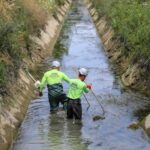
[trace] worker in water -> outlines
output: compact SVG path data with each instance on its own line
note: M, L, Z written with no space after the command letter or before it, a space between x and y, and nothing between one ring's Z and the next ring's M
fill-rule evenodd
M67 96L68 100L67 107L67 118L70 119L74 119L72 118L80 120L82 119L82 110L81 101L81 97L84 92L87 93L88 93L90 89L91 91L91 87L90 85L86 85L86 83L84 82L88 73L87 69L83 68L79 69L79 74L77 79L71 79L70 81L70 85L69 90Z
M41 97L43 95L42 92L47 82L48 94L48 95L50 106L51 111L55 111L58 110L60 102L65 108L65 102L67 101L66 96L66 95L63 90L62 80L63 81L67 81L65 82L70 83L70 80L67 75L66 75L62 72L60 70L60 62L56 61L53 61L52 64L52 70L46 72L43 77L41 83L39 87L39 93Z

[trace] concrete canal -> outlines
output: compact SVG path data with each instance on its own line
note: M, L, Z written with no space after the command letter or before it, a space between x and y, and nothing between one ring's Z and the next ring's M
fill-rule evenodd
M87 98L90 103L90 107L88 109L88 105L84 97L82 98L83 116L82 125L74 124L72 120L66 120L65 112L61 111L55 114L51 114L47 97L47 89L44 90L44 96L40 98L33 100L30 105L25 119L22 125L17 138L11 150L61 150L116 150L150 150L150 143L143 130L142 129L134 130L129 129L128 126L133 122L138 120L138 111L147 105L147 101L142 99L144 98L140 94L129 91L122 91L119 85L119 80L113 72L112 66L109 63L103 49L103 46L98 36L94 25L85 6L80 2L74 2L64 26L62 33L55 47L53 57L59 59L62 63L62 69L70 78L76 78L77 75L75 71L78 68L82 66L88 68L89 72L86 82L92 84L93 91L94 91L105 109L105 119L101 120L93 120L93 118L102 114L101 108L95 98L91 93L87 94ZM68 85L64 84L65 90L67 93ZM51 58L46 62L49 65Z

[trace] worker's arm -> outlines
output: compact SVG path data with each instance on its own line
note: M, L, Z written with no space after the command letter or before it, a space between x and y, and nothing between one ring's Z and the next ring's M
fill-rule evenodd
M85 85L83 89L85 93L88 93L89 92L89 88L88 90L87 85Z
M85 85L84 88L84 92L87 93L91 90L92 86L91 88L91 85Z
M41 93L44 88L46 84L47 80L46 74L44 74L44 75L41 82L39 90Z
M71 81L69 77L63 73L63 80L67 82L69 84Z

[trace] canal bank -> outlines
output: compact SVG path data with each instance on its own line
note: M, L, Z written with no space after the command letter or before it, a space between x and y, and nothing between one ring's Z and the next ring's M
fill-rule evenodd
M43 97L33 100L30 105L24 121L19 132L18 137L14 143L12 150L22 150L26 149L29 150L33 149L42 150L56 150L60 149L69 150L108 150L112 149L119 150L149 150L150 144L148 139L141 127L137 130L132 130L128 128L130 124L137 121L141 112L137 113L140 109L144 109L149 103L149 101L141 95L128 90L123 92L120 86L118 78L113 72L114 71L110 64L104 51L102 42L100 40L93 23L83 3L79 1L75 1L66 21L61 35L54 49L53 57L59 59L62 64L62 69L66 74L72 78L76 78L77 76L74 68L85 67L90 71L86 81L88 83L92 83L93 90L101 101L102 104L105 109L105 119L101 120L95 120L96 116L100 116L102 112L99 105L90 92L87 96L90 103L90 108L83 97L82 99L83 115L82 125L74 124L72 120L67 120L66 117L65 112L61 111L55 114L51 114L47 97L47 89L44 90ZM51 63L50 58L46 60L48 67ZM68 85L64 84L65 90L67 93Z
M9 149L10 146L16 136L18 130L24 118L29 104L31 99L33 99L34 95L34 83L27 72L31 70L34 71L38 65L42 62L44 58L51 55L53 48L61 30L64 20L65 17L69 9L71 4L71 0L67 0L65 4L57 9L57 10L54 16L49 16L49 20L48 18L47 23L45 26L45 29L41 30L40 36L36 37L35 36L31 36L32 41L33 41L36 46L37 50L36 50L32 53L30 58L25 58L19 70L17 80L12 78L12 82L7 85L10 94L4 97L0 97L0 148L1 150L5 150Z

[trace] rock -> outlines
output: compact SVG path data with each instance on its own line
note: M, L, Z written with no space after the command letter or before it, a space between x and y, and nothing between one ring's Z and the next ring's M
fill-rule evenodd
M139 127L139 123L135 122L131 124L127 127L130 129L135 130L139 129L140 125Z
M146 132L150 137L150 113L145 119L144 126Z
M104 116L100 116L98 115L93 117L93 121L102 120L106 118Z

